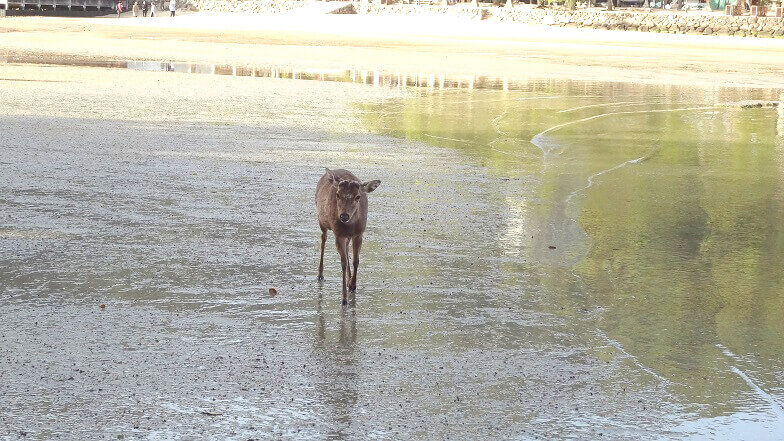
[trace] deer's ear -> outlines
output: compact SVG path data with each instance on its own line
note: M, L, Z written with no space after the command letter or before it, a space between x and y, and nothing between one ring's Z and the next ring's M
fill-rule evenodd
M338 186L339 182L339 181L331 170L327 168L325 168L326 174L328 177L330 181L333 186Z
M362 183L361 187L364 192L368 193L372 192L381 184L381 180L371 180L373 181L369 181Z

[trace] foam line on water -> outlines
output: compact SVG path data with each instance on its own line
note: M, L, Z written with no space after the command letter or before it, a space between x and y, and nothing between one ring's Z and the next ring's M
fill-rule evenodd
M631 354L624 349L620 342L609 337L604 332L597 328L596 334L607 342L611 346L633 361L636 366L653 377L666 384L672 384L673 382L662 376L643 364L637 357Z
M387 108L385 112L381 113L377 116L376 123L383 129L388 130L392 130L392 128L386 126L383 120L387 117L396 114L401 114L404 112L401 110L403 108L403 104L396 104Z
M445 103L449 104L485 103L502 102L508 102L511 100L508 98L504 98L500 99L473 100L448 101ZM549 99L568 98L565 96L560 95L556 96L532 96L528 97L512 98L511 101L525 101L536 100ZM594 97L592 96L577 96L582 98L587 97ZM574 96L569 98L575 98Z
M613 347L631 360L638 368L667 385L679 384L668 379L657 373L642 363L639 358L625 350L621 343L611 338L602 331L597 328L595 332L598 336L607 341L609 345ZM654 149L647 154L641 157L625 161L612 167L593 174L587 178L587 185L570 193L565 200L565 205L569 204L574 196L592 186L595 178L619 169L631 164L638 164L652 157L658 150ZM573 222L576 219L572 218Z
M501 130L499 121L503 119L508 113L509 109L508 104L502 113L494 118L491 122L491 124L496 132L500 135L508 135L508 133ZM513 101L525 101L547 99L555 99L564 98L564 96L559 95L557 96L544 96L522 97L513 99ZM463 103L495 102L506 102L509 100L503 99L505 100L469 101L465 101L453 103L450 104ZM592 97L590 96L583 96L586 97Z
M553 126L535 135L531 138L530 142L542 150L543 154L546 155L553 149L545 149L544 147L547 143L544 137L547 133L555 131L567 126L615 115L647 114L650 113L661 113L682 111L701 110L708 110L718 108L715 106L704 106L700 107L696 107L671 109L648 110L632 111L612 112L600 114L563 123Z
M520 155L509 152L505 152L496 148L491 146L490 149L491 150L498 153L508 156L509 156L517 160L522 161L526 159L530 159L524 155Z
M550 99L565 98L565 96L536 96L534 97L527 97L515 98L514 101L525 101L541 99Z
M648 159L654 155L657 150L654 150L641 157L625 161L610 168L600 171L591 175L587 179L587 185L570 193L565 200L565 204L569 204L574 196L593 186L595 178L619 169L631 164L638 164Z
M778 417L784 418L784 408L773 396L766 392L751 379L747 374L734 365L730 367L731 371L739 376L740 376L755 393L758 396L769 404ZM723 354L730 358L737 363L743 360L727 348L720 343L715 346L722 350Z
M649 104L648 102L636 101L638 102L628 101L623 102L619 102L603 103L588 105L581 106L563 110L556 112L559 113L566 113L575 111L589 108L604 107L608 107L629 106L634 105Z
M472 143L474 142L470 140L453 138L439 136L428 134L424 134L424 136L437 139L446 140L457 142L466 143Z
M377 122L379 122L383 120L385 118L392 115L403 113L399 111L389 111L391 112L387 112L380 114L377 118Z
M610 112L596 115L576 120L571 121L553 126L535 135L534 138L538 137L559 129L563 127L583 122L615 115L639 114L654 113L661 113L682 111L701 110L708 110L718 108L715 106L703 106L699 107L695 107L671 109L642 110L638 111L632 111Z
M758 396L764 400L769 403L772 409L780 418L784 418L784 409L771 395L766 392L761 388L749 377L745 373L735 366L731 366L731 370L742 378L747 384Z
M491 124L496 132L500 135L505 136L509 134L501 130L499 125L499 121L505 117L508 111L508 107L506 108L505 108L503 112L494 118L491 122Z

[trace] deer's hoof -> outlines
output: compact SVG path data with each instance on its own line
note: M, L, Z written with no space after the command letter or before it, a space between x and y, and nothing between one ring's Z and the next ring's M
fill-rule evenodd
M341 304L344 306L346 306L348 303L346 298L343 298Z
M317 281L322 282L326 279L324 277L323 275L319 275L317 278Z

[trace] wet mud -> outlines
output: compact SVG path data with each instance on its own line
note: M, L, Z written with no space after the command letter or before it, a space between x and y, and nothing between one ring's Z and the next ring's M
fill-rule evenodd
M710 125L712 136L725 136L712 107L732 99L776 99L775 92L726 92L720 97L626 86L539 81L513 91L412 90L375 88L367 85L72 67L0 66L1 77L70 81L67 91L55 82L0 84L2 157L0 168L0 439L603 439L751 437L773 439L782 429L782 353L772 319L753 323L721 320L735 310L750 316L780 307L781 292L773 278L754 285L753 276L736 284L759 309L730 302L720 269L738 268L739 254L724 268L713 256L744 250L773 260L784 248L752 248L758 241L744 236L725 247L709 238L720 234L724 201L707 198L693 211L690 187L667 187L659 178L681 184L703 166L703 177L760 175L757 188L777 213L782 207L777 168L766 166L781 146L782 118L777 109L716 110L745 113L742 132L757 140L760 162L727 170L724 157L705 154L699 166L668 148ZM372 195L356 295L347 307L341 306L339 257L328 240L324 283L316 282L319 235L312 196L324 167L352 169L361 179L383 181ZM622 211L614 197L638 199L665 233L656 246L650 243L644 208ZM732 187L731 207L757 204ZM642 99L653 112L619 110ZM659 143L665 129L677 130L680 138ZM778 231L780 220L772 219L757 231ZM667 194L675 201L665 216L660 202ZM663 332L681 320L688 325L673 334ZM755 334L766 349L755 348L746 335ZM619 127L617 117L641 118ZM713 215L711 235L702 230ZM617 188L639 189L632 197Z

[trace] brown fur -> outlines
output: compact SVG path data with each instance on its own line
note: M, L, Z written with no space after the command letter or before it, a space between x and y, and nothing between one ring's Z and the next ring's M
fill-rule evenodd
M323 261L327 230L331 230L335 236L337 250L340 254L343 277L342 286L343 304L347 304L347 292L356 290L357 271L359 264L359 255L367 222L368 208L367 193L372 192L381 182L377 180L362 183L355 175L344 169L332 170L326 169L326 173L321 177L317 185L315 199L319 224L322 232L321 239L321 252L318 273L318 279L323 281ZM353 278L348 257L348 249L350 243L353 249Z

